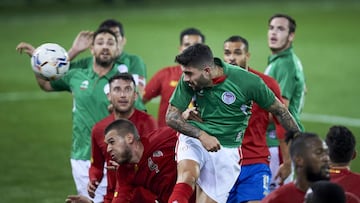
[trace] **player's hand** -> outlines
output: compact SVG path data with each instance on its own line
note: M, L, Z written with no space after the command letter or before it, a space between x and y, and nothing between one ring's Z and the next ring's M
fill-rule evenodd
M216 152L216 151L220 150L220 143L216 137L209 135L206 132L202 131L200 133L199 139L202 144L206 150L212 152Z
M93 203L92 200L91 200L85 196L79 195L68 195L67 200L66 198L65 203Z
M283 185L285 180L286 180L286 179L291 173L291 163L282 163L279 167L277 174L276 172L275 180L279 180L278 184L281 185Z
M74 41L73 42L72 46L68 51L69 59L71 60L77 56L80 53L84 51L89 48L93 40L93 32L91 31L81 31L76 37Z
M74 49L80 52L81 52L89 48L93 40L93 32L91 31L81 31L77 36L73 42L72 47Z
M108 161L111 163L109 164L105 167L107 170L117 170L117 167L120 165L118 163L112 160Z
M199 122L203 122L202 118L199 116L199 112L196 109L196 107L192 107L187 109L182 113L182 117L186 120L193 120Z
M111 113L109 114L113 113L114 109L114 106L111 104L109 104L107 108L109 113Z
M96 197L95 196L95 192L99 184L99 181L95 180L90 180L92 181L89 181L87 189L88 191L89 196L92 198Z
M35 49L31 44L24 42L22 42L17 45L16 49L20 54L25 53L29 55L31 58Z

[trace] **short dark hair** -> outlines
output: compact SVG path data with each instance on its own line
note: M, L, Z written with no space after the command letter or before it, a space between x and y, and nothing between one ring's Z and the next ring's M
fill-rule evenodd
M346 202L346 198L344 189L339 185L335 183L329 181L321 180L322 181L317 181L310 186L310 187L312 191L311 199L310 203L344 203Z
M286 18L288 20L289 24L289 33L295 33L296 29L296 21L290 16L286 14L277 13L279 14L275 14L269 18L268 24L270 24L273 19L276 18Z
M136 85L135 81L133 77L130 73L126 72L123 73L120 73L116 74L110 78L108 82L109 82L109 83L111 87L111 83L115 80L119 79L127 81L131 81L134 85L135 87Z
M183 41L183 37L186 35L197 35L201 37L202 43L205 43L205 37L201 32L201 31L195 28L186 28L188 29L184 29L180 34L180 43L181 45Z
M124 119L117 119L111 123L106 127L104 132L105 134L105 135L111 131L112 130L116 130L119 136L124 136L129 133L133 134L135 139L140 141L140 137L138 132L135 126L130 120Z
M305 150L308 149L308 145L307 144L310 139L320 139L320 138L317 134L308 132L294 132L290 131L286 133L286 138L287 142L291 140L289 152L290 152L291 159L298 155L304 155Z
M192 66L196 68L204 68L204 65L208 65L213 66L214 62L213 55L211 50L210 47L204 44L196 44L187 48L181 53L175 57L175 62L179 63L180 65L187 66Z
M108 19L104 21L99 25L99 29L101 28L105 28L109 29L113 27L118 27L120 31L120 34L123 38L125 34L124 29L122 23L113 19Z
M107 28L100 28L94 32L93 37L93 44L94 42L94 41L97 36L98 35L104 33L108 33L114 36L115 37L115 41L118 42L116 35L114 32Z
M331 127L330 127L325 140L328 146L329 150L329 156L331 161L335 163L344 163L344 164L348 163L352 160L353 154L355 150L356 142L355 137L351 131L347 128L344 126L336 125Z
M245 45L245 49L247 53L249 50L249 45L248 41L244 38L238 35L234 35L230 37L224 41L224 43L229 42L240 42L244 44Z

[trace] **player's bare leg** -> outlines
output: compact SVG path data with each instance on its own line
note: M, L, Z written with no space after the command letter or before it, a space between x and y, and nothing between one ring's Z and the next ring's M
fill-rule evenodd
M176 202L180 203L184 202L188 202L195 188L196 182L200 174L200 170L199 165L198 163L192 160L185 159L178 162L177 169L178 173L177 178L177 182L171 195L168 202L171 203Z
M197 184L196 186L196 203L217 203L217 202L209 197Z

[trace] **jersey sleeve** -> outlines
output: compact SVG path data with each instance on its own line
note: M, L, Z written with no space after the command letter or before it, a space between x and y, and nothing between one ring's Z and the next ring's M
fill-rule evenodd
M163 72L165 71L160 70L152 77L145 87L145 93L142 97L149 101L150 100L155 97L159 96L161 93L161 87L162 89L161 82L164 80L162 79L164 75Z
M183 76L182 76L171 97L169 103L177 108L181 111L182 111L186 110L191 101L192 98L194 94L194 92L183 80Z
M116 59L115 63L120 64L126 64L124 65L128 66L128 72L132 74L137 85L144 86L145 88L146 84L146 79L147 77L146 72L147 74L146 66L143 60L139 56L126 53L123 53L121 56Z
M71 92L70 83L70 82L72 75L74 75L75 72L72 70L70 70L64 75L60 78L59 79L50 81L50 84L52 88L56 91L67 91Z
M140 130L144 133L142 134L147 134L154 130L158 128L158 126L156 121L153 117L149 115L146 119L144 123L143 121L142 124L143 124L141 128L143 128Z
M280 87L282 96L283 97L289 100L291 99L295 88L296 83L293 81L297 79L296 78L295 68L290 68L286 67L286 68L277 69L278 71L274 74L276 74L275 78L277 78L278 83ZM286 61L279 63L279 66L287 66L291 65Z
M90 57L83 58L70 63L69 70L74 69L84 68L88 68L92 63L93 58L92 56L88 56Z
M276 97L283 103L283 100L281 95L281 91L279 86L275 79L274 79L270 77L269 76L266 80L265 78L264 81L268 87L272 90ZM284 139L285 137L285 133L286 131L279 122L276 117L273 117L274 119L276 131L276 135L278 139Z
M249 89L251 90L250 92L251 96L253 99L261 108L266 109L272 105L275 101L275 97L274 93L270 90L261 78L257 77L258 78L255 83L251 84L254 86Z
M103 137L103 132L95 125L92 131L91 136L91 163L89 171L89 177L90 181L95 180L99 181L100 182L103 176L103 172L105 160L105 157L104 157L100 147L99 148L98 141L98 137Z

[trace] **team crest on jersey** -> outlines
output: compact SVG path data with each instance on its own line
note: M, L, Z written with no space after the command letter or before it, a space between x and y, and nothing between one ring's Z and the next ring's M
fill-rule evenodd
M204 90L202 89L198 91L197 90L196 95L197 95L201 97L204 96Z
M162 151L158 150L154 152L153 153L153 157L159 157L163 156L163 155Z
M124 64L122 64L117 67L117 68L120 73L123 73L128 72L128 67Z
M155 173L159 173L159 169L157 164L155 164L151 158L150 156L148 159L148 166L150 170L151 171L155 171Z
M169 85L171 86L169 87L176 87L178 83L179 82L175 80L171 80Z
M85 80L81 83L80 88L80 89L84 90L88 88L89 82L88 80Z
M110 91L110 86L108 82L104 87L104 93L107 95Z
M224 92L221 97L221 98L224 103L229 105L235 102L236 98L237 97L233 94L235 93L229 92Z

